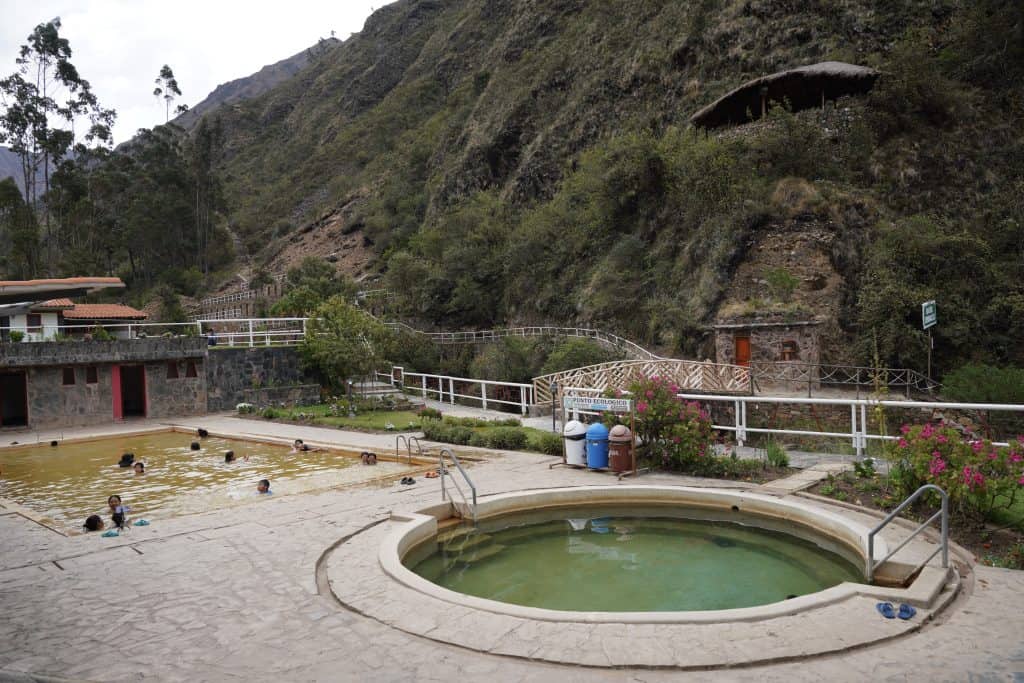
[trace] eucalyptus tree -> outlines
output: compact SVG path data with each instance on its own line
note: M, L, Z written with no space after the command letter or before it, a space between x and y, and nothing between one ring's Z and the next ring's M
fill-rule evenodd
M154 81L157 86L153 91L153 95L158 98L162 98L165 103L165 122L169 122L170 107L175 98L182 95L180 88L172 70L169 65L166 64L161 67L158 77ZM182 104L175 108L176 114L184 113L188 109L187 105Z
M60 36L61 21L57 18L37 25L19 50L14 73L0 80L0 142L6 143L20 157L26 198L29 209L43 219L48 267L53 268L61 237L55 233L49 212L42 205L42 198L49 192L51 172L66 159L78 140L76 126L86 121L84 143L110 144L115 111L101 107L88 81L82 78L71 60L72 52L68 40Z

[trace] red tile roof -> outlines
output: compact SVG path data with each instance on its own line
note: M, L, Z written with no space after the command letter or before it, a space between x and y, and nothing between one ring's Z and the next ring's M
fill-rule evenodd
M32 310L57 310L74 308L75 304L68 298L61 298L57 299L53 299L32 305Z
M124 285L120 278L114 277L73 277L71 278L61 278L30 280L0 281L0 287L15 287L45 285L87 285L101 284L116 285Z
M120 304L75 304L73 308L62 312L63 318L71 320L109 320L116 319L143 320L147 318L147 314L132 307Z

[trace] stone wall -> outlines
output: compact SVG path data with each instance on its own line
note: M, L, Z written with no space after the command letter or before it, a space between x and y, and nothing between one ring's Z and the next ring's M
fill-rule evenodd
M29 367L27 371L28 426L33 429L74 427L114 422L113 388L111 384L113 363L86 365L60 365ZM206 379L203 360L199 358L188 361L174 361L181 367L178 378L168 379L167 361L144 362L147 400L147 417L156 418L203 414L206 410ZM64 372L67 367L74 373L75 384L64 385ZM196 377L186 377L187 362L196 364ZM87 383L88 367L95 367L97 382Z
M184 337L160 338L106 341L61 341L9 343L0 344L0 367L27 367L81 365L89 365L107 363L132 363L162 360L200 358L206 355L207 343L204 337Z
M243 389L243 401L258 407L272 406L277 407L291 407L299 405L308 405L320 403L320 384L302 384L301 385L266 387L255 389Z
M206 359L199 358L182 361L175 361L178 370L176 378L168 378L168 361L145 364L145 374L147 397L147 416L153 418L206 414L207 408L207 390ZM189 364L195 364L195 377L187 377Z
M247 402L246 392L256 389L292 387L314 383L302 367L298 349L293 347L235 348L221 348L215 347L210 349L207 364L207 407L210 412L233 410L238 403Z

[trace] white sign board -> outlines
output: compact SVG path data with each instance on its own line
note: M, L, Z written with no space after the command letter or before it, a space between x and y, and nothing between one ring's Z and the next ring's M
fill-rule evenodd
M937 324L937 306L935 301L933 300L922 303L922 319L923 329L927 329Z
M619 398L565 396L563 399L564 406L566 411L579 411L608 412L624 413L631 412L632 408L632 400Z

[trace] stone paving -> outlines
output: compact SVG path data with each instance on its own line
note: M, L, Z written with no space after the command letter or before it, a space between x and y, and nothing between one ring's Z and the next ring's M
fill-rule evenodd
M408 634L344 608L317 581L317 567L326 550L396 510L415 509L439 501L439 482L421 478L415 486L365 486L259 500L238 508L160 521L108 540L94 535L65 537L48 530L5 508L0 514L0 680L28 681L48 676L91 681L348 681L455 681L774 681L865 680L900 681L1023 680L1024 668L1024 572L978 567L968 574L961 595L931 623L912 634L879 644L846 652L746 668L685 672L655 669L610 669L557 665L468 650ZM472 466L471 474L483 493L529 488L618 482L611 476L547 466L554 459L526 454L499 454ZM379 448L393 447L394 438L217 417L185 420L189 426L293 439L295 434L316 443ZM652 474L639 483L722 484L691 478ZM548 646L587 648L587 633L583 632ZM357 586L364 578L355 574L330 578ZM662 647L656 629L644 647Z

